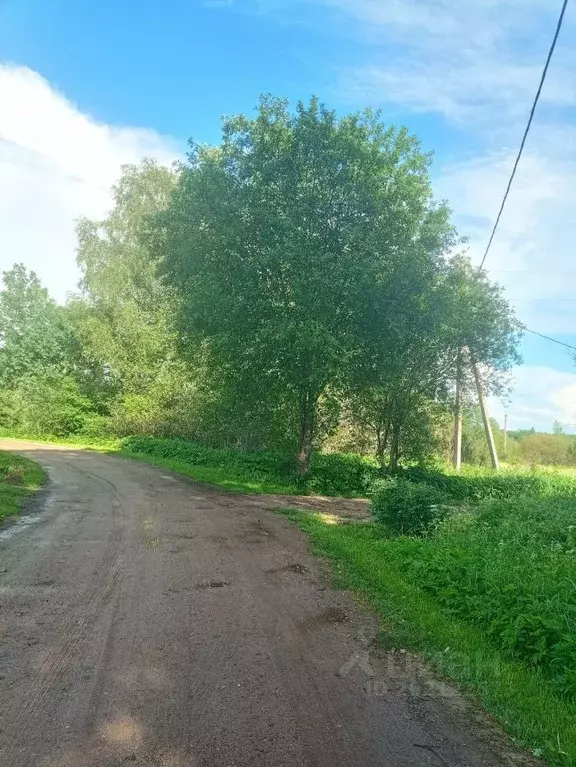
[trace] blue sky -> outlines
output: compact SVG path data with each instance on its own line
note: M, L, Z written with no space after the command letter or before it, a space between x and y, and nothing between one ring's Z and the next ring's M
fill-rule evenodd
M448 199L461 232L469 237L471 257L479 261L490 231L527 116L561 5L555 0L289 0L133 0L78 3L74 0L0 0L0 269L20 259L34 268L59 300L75 286L74 221L78 215L101 217L109 204L108 189L118 176L120 165L151 154L166 163L183 153L187 137L206 142L218 141L220 114L251 110L263 91L297 100L313 93L342 112L370 105L383 108L384 119L408 125L435 154L433 176L438 195ZM520 318L534 329L576 345L576 266L572 248L576 235L576 7L571 2L527 149L487 265L493 276L504 284ZM526 337L523 347L525 366L515 371L516 390L508 407L511 426L550 428L553 419L576 424L576 368L563 349L536 337ZM502 403L491 403L496 416L502 418Z

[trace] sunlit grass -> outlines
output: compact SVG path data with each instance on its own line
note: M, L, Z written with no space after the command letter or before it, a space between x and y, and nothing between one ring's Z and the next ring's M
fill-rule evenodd
M174 471L196 481L215 485L231 492L235 492L251 494L264 494L293 495L299 492L295 486L288 485L262 480L256 480L252 477L246 476L229 469L223 469L196 465L174 459L163 458L124 451L112 450L106 450L109 454L141 461L153 465Z

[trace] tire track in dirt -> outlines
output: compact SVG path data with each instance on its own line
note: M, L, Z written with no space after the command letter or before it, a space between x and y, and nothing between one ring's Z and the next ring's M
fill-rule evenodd
M89 453L24 444L10 446L51 467L51 499L40 522L0 545L4 571L0 573L0 765L8 767L377 767L409 767L444 764L453 767L506 767L535 764L530 758L514 749L504 735L456 691L432 677L415 659L391 657L373 642L379 625L344 593L329 588L321 564L309 555L305 537L284 518L265 510L274 500L245 498L200 486L144 464Z

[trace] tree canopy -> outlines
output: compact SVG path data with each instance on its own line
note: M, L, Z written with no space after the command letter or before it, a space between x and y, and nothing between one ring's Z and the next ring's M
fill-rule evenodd
M157 216L147 246L158 255L165 281L179 297L174 317L181 350L193 359L201 347L210 366L224 376L236 379L257 403L278 396L291 412L301 472L306 472L316 431L317 402L327 390L384 388L384 398L396 421L403 420L418 398L434 398L453 374L455 354L463 343L473 346L479 359L495 368L508 367L514 343L512 322L499 323L511 313L485 279L475 277L462 258L452 263L449 258L458 241L446 204L434 201L429 175L430 155L422 152L419 141L403 128L383 124L379 114L368 111L339 118L314 98L291 113L286 102L265 96L254 119L241 116L225 119L220 147L192 146L169 206Z
M374 451L383 467L393 472L402 460L423 460L446 447L458 357L465 352L479 365L487 390L501 391L516 354L520 328L500 289L463 255L463 243L451 222L447 202L435 199L429 174L432 157L406 129L385 123L380 113L370 111L340 116L314 98L291 111L287 102L266 95L254 115L225 117L218 146L191 145L185 162L171 170L151 160L126 168L113 191L113 207L102 221L79 221L77 259L82 275L78 291L62 308L52 301L35 276L19 265L6 275L0 299L0 380L11 398L0 415L5 424L14 402L29 404L28 428L189 436L210 444L279 451L291 456L301 473L308 472L312 450L341 443ZM58 393L68 415L62 428L43 423L36 393L42 391L45 402Z

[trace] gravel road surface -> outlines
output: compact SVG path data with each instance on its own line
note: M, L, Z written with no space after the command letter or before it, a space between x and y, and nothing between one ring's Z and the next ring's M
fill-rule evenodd
M449 686L434 679L408 653L386 653L376 647L376 622L344 593L331 589L321 564L308 554L304 536L287 521L240 496L209 489L145 464L77 450L5 441L1 447L21 452L48 468L51 483L22 521L5 525L0 532L0 766L7 767L374 767L527 765L532 762L515 751L495 727Z

